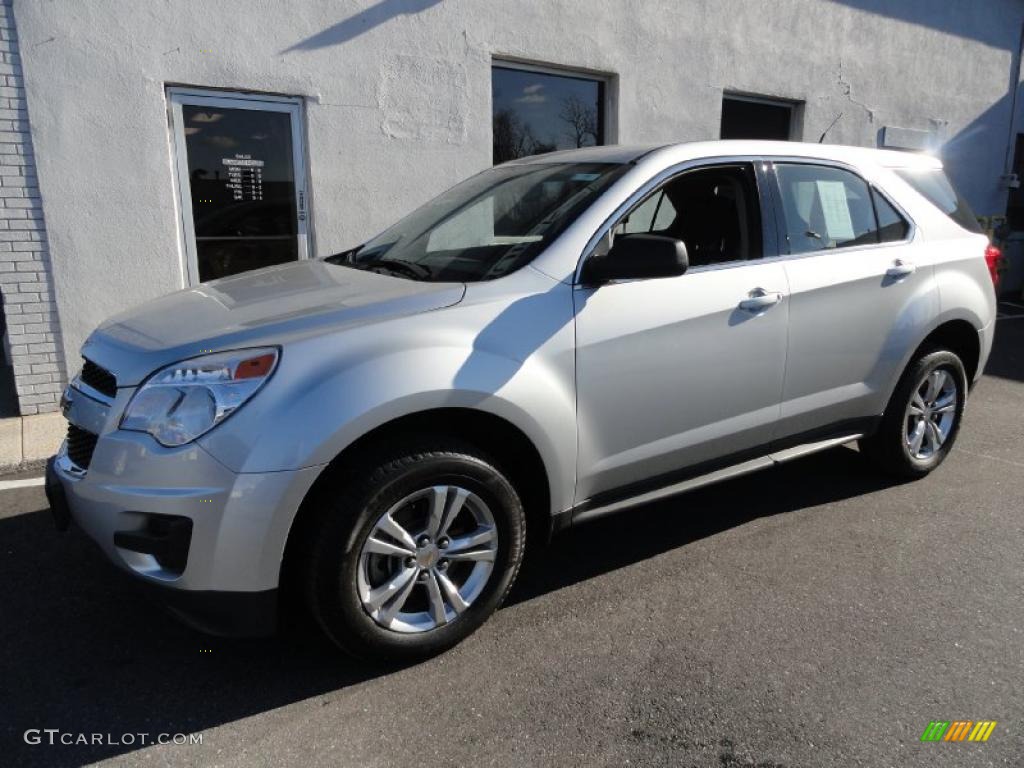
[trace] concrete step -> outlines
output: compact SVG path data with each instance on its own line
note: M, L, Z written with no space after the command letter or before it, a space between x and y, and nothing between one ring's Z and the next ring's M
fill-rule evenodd
M9 471L23 465L44 460L55 454L67 431L67 423L60 412L0 419L0 471Z

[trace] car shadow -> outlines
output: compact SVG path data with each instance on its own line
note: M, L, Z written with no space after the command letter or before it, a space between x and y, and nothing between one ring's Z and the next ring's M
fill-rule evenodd
M1006 302L1000 305L1000 311L1005 317L997 322L992 351L984 372L988 376L993 376L1014 381L1024 381L1024 304Z
M882 490L899 483L871 467L855 449L845 446L582 524L559 536L539 555L530 559L505 605L513 605L658 555L760 518L784 514Z
M339 655L317 633L306 631L264 640L233 640L207 637L178 623L105 560L81 532L57 535L38 489L5 492L3 504L37 511L0 517L0 700L3 763L14 765L79 765L130 753L141 746L110 743L51 747L26 745L23 733L28 729L56 728L72 733L198 733L273 709L364 683L399 671L396 667L367 665ZM515 606L759 519L791 513L886 489L894 482L872 470L855 450L844 447L587 523L560 535L546 548L533 550L506 605ZM1020 353L1024 320L1001 321L986 375L1023 380Z
M74 733L198 733L240 719L398 672L394 666L372 666L340 656L314 632L292 632L283 637L259 640L232 640L205 636L178 623L107 563L81 532L57 535L46 510L0 518L0 584L0 649L5 763L20 765L79 765L136 751L141 746L110 743L48 747L27 745L23 735L28 728L55 728ZM515 605L766 516L782 514L882 489L892 483L869 469L854 450L844 448L580 526L529 559L507 604Z
M46 509L0 519L0 646L0 710L6 714L0 727L0 762L7 765L82 765L140 749L140 744L28 745L24 736L26 729L56 728L73 734L194 733L396 671L343 659L313 632L296 632L277 638L243 640L209 637L179 623L108 562L80 530L58 535Z

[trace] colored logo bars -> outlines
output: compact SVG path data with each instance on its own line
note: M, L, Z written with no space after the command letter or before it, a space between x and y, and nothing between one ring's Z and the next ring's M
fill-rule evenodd
M964 741L979 742L984 742L988 740L996 725L997 721L931 721L919 739L923 742L951 741L960 742Z

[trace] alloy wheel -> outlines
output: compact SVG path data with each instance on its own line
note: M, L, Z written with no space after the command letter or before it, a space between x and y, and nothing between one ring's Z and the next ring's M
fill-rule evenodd
M492 573L498 546L498 532L491 509L479 496L464 488L453 485L436 485L410 494L394 505L376 521L361 549L357 574L357 592L364 609L377 624L393 631L405 633L427 632L456 621L482 592Z
M945 368L937 368L924 376L915 389L906 410L904 437L911 457L918 460L929 460L939 451L950 435L957 416L958 387L954 374Z

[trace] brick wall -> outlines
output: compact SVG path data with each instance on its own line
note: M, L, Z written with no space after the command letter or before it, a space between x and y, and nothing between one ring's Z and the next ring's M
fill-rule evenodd
M0 5L0 281L6 324L5 350L13 368L20 410L23 415L57 410L65 376L61 359L59 327L51 277L46 233L35 167L15 22L10 0L1 0Z

